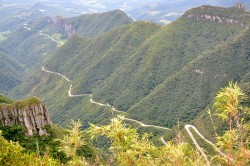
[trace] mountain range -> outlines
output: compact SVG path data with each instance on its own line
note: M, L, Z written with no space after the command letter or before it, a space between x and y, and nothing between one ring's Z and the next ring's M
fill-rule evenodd
M136 20L148 20L156 22L162 24L166 24L171 22L178 18L187 10L191 8L196 7L203 5L212 5L224 7L229 7L234 5L238 2L242 2L249 11L250 7L250 2L247 0L208 0L205 2L202 0L172 0L168 1L162 0L155 0L151 1L147 0L140 1L136 0L127 1L123 0L120 1L110 0L103 1L99 0L84 0L86 1L78 0L72 1L62 0L64 1L53 0L49 1L45 0L32 0L28 1L6 0L1 0L0 4L2 4L2 8L12 9L12 8L16 9L19 8L20 13L27 13L27 11L31 11L39 15L48 16L55 16L59 15L68 17L77 16L82 14L99 13L106 12L112 10L119 9L124 11L131 17Z
M13 54L12 56L17 59L18 62L29 67L35 66L39 63L47 58L56 48L60 46L70 37L75 34L81 35L85 37L93 37L97 36L102 33L106 32L118 26L125 25L134 21L120 10L115 10L109 12L97 14L87 14L76 17L68 18L61 17L59 16L55 18L48 17L44 17L35 21L22 22L20 26L11 32L5 40L1 42L1 47ZM6 25L3 23L4 27Z
M205 5L203 0L178 0L174 1L152 0L137 1L89 0L60 1L56 0L0 0L0 117L0 150L0 166L12 163L19 165L99 165L165 165L233 165L249 165L250 161L248 156L249 124L250 89L250 2L246 0L208 0Z
M121 111L125 111L127 116L147 123L169 127L173 127L177 121L188 122L204 112L212 100L219 88L224 86L230 81L237 81L249 91L249 57L250 13L240 8L227 8L208 6L202 6L189 10L172 24L165 26L160 26L154 23L146 22L136 22L113 29L94 38L86 38L78 35L73 37L61 47L51 54L43 65L48 70L60 73L69 78L73 85L72 94L93 94L93 100L102 103L107 103ZM71 98L67 95L70 85L62 77L47 73L37 68L29 78L11 92L12 96L21 98L33 95L41 97L48 105L54 122L62 124L70 118L79 118L84 122L105 123L112 115L108 108L95 105L89 101L89 96L75 98Z

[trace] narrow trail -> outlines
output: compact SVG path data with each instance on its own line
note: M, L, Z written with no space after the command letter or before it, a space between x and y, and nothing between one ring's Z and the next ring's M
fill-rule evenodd
M164 140L163 136L161 137L160 138L160 139L165 146L168 146L168 143Z
M191 127L199 136L201 138L206 142L211 145L214 149L215 150L222 156L225 158L228 158L228 156L222 152L221 152L219 148L217 148L215 144L214 144L210 141L205 138L198 130L195 126L188 124L186 124L185 127L184 127L190 137L198 150L199 150L204 157L205 159L206 154L204 153L202 149L197 142L192 133L190 130ZM230 161L235 161L231 158L229 158Z
M57 43L60 43L62 45L65 43L61 41L59 41L53 38L46 34L42 33L42 31L37 30L33 30L29 27L27 27L26 24L23 28L28 30L29 31L38 32L38 33L40 36L44 36Z
M47 70L43 67L42 66L42 70L48 73L56 74L64 78L66 81L70 82L70 80L68 78L61 74L56 72L54 72Z
M206 142L210 144L220 155L227 159L228 157L227 155L222 152L217 148L215 144L205 138L198 130L195 126L188 124L187 123L184 127L187 132L189 136L192 140L194 144L199 151L201 153L205 160L207 165L210 165L210 163L208 159L208 157L203 150L199 145L195 138L190 130L191 129L193 129L198 135L201 138ZM109 104L105 104L94 101L92 97L93 97L92 94L72 94L71 92L73 84L70 84L70 86L68 92L68 96L71 97L77 97L90 96L90 102L94 104L96 104L103 107L110 107L112 112L116 112L126 114L126 112L118 110ZM161 129L169 131L172 130L172 129L160 126L152 125L148 125L141 122L137 120L124 117L124 120L134 122L139 124L143 127L150 127L158 129ZM67 82L71 82L72 81L65 76L59 73L46 70L42 65L42 71L46 71L45 72L58 75L65 79ZM167 146L169 144L164 140L163 135L160 139L163 144ZM230 161L235 161L231 158L229 158Z
M201 153L205 160L207 165L210 165L210 163L207 156L200 146L199 145L195 138L194 137L192 133L189 129L191 128L195 129L193 128L197 129L193 126L189 125L185 125L185 129L192 140L194 144L199 151ZM202 137L200 138L204 139L204 138L201 134ZM200 132L197 130L194 131L198 131L198 133ZM199 134L197 135L201 136Z
M135 122L139 124L143 127L151 127L165 130L172 130L172 129L164 127L152 125L148 125L136 120L127 118L124 118L124 120Z
M90 102L97 105L104 107L110 107L112 112L116 112L125 114L127 112L117 110L117 109L109 104L110 103L105 104L94 101L93 98L92 94L73 94L71 93L73 84L70 84L70 86L68 92L68 96L71 97L77 97L90 96ZM172 130L169 128L153 125L148 125L134 119L126 118L124 116L124 120L129 121L135 122L139 124L143 127L150 127L166 130ZM67 82L71 82L71 80L65 76L59 73L55 72L54 72L47 70L42 66L41 68L43 72L44 70L45 72L58 75L65 79Z

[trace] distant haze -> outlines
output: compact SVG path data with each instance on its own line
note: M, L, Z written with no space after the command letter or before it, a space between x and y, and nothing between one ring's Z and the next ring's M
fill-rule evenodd
M169 1L163 0L118 0L120 1L114 0L29 0L31 1L23 0L0 0L1 5L25 5L29 6L36 5L36 7L46 15L54 16L55 15L62 15L68 17L76 16L81 14L106 12L111 10L118 9L125 11L129 16L136 20L147 20L164 24L170 23L179 17L187 10L194 7L204 5L211 5L228 7L240 2L244 3L244 4L248 10L250 8L250 4L249 0L167 0Z

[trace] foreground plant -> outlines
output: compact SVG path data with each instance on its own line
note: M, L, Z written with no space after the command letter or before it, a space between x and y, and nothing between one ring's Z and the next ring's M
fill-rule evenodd
M201 157L191 146L186 143L175 144L172 142L168 142L167 146L158 147L154 146L152 142L151 143L149 139L150 135L146 133L141 136L137 133L136 129L131 128L126 126L123 122L123 117L119 116L117 118L111 119L111 123L105 126L100 127L92 124L89 130L89 133L92 139L93 139L99 136L105 136L111 140L112 144L110 150L114 157L117 161L118 165L125 166L129 166L136 165L140 166L149 165L195 165L205 165L201 163L205 163Z
M243 106L242 104L247 98L247 97L238 85L230 82L228 86L220 90L215 98L214 106L216 107L217 115L222 119L227 121L229 125L229 130L225 132L225 134L221 136L217 137L217 145L220 149L224 150L227 154L227 159L223 158L222 161L227 164L236 165L250 165L250 143L249 145L250 137L249 133L250 129L250 125L245 122L244 117L249 116L249 108Z
M0 132L0 165L4 166L6 165L25 166L33 166L38 165L49 166L53 166L60 165L58 161L51 158L48 155L40 156L33 153L26 153L24 152L24 148L21 147L18 142L14 142L5 140L1 134L1 130Z
M61 145L61 149L66 155L68 157L71 159L68 163L68 165L81 166L89 165L87 161L83 157L79 157L77 154L77 150L82 146L86 144L86 142L83 137L83 131L79 130L82 125L80 121L74 121L72 120L70 126L69 124L69 128L71 129L67 130L69 134L65 136L64 137L61 141L62 147Z

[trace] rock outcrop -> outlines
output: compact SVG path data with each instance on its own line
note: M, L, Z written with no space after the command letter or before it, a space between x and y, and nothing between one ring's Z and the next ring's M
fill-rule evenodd
M205 14L203 15L190 14L189 16L188 14L188 18L195 18L197 20L207 20L212 21L223 24L232 24L242 26L242 27L245 26L245 23L240 20L229 18L220 17L218 16Z
M33 97L22 101L18 101L11 104L1 104L0 107L0 124L4 126L19 125L20 125L24 126L27 130L27 135L39 134L40 136L46 134L46 130L44 128L45 125L51 125L52 122L51 122L46 106L42 103L36 98Z
M244 8L244 7L241 3L237 3L235 7L229 8L217 7L205 5L194 9L189 11L187 15L185 16L189 19L197 20L202 21L206 21L215 22L221 24L230 25L234 25L248 29L249 22L247 21L250 16L250 13L245 11ZM235 12L237 11L238 13ZM240 13L242 14L237 14Z
M59 16L57 16L54 21L54 23L57 28L61 28L63 29L66 34L67 32L67 34L69 38L73 36L76 32L76 30L72 24L66 21L66 20Z
M239 9L243 9L244 10L245 9L243 3L239 2L237 4L236 2L235 8Z

